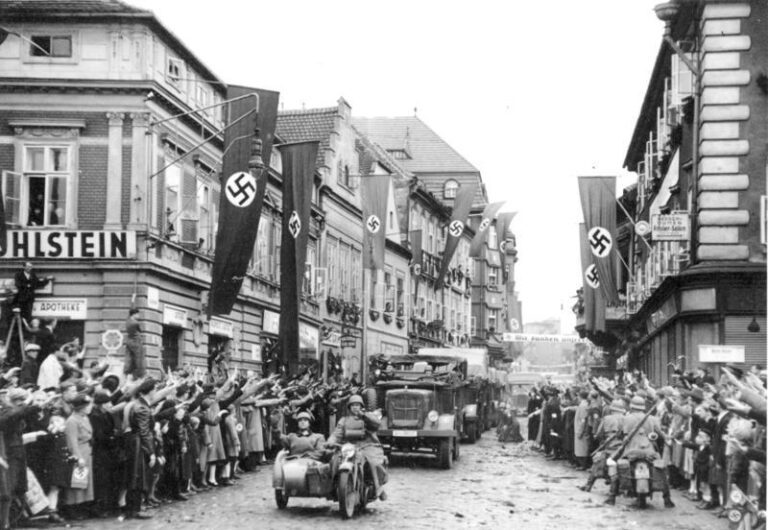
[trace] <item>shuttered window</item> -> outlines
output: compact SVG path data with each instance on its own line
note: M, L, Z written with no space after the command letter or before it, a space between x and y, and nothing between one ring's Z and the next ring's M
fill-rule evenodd
M757 315L756 320L760 327L758 332L751 332L747 329L752 320L752 316L727 316L725 320L725 344L730 345L745 345L745 364L748 366L755 364L766 365L766 317Z

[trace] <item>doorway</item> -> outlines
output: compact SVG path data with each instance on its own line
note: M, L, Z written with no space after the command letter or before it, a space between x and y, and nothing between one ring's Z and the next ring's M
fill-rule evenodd
M180 359L180 344L182 336L182 329L177 327L163 326L162 337L162 350L161 369L165 372L169 367L171 370L178 368Z

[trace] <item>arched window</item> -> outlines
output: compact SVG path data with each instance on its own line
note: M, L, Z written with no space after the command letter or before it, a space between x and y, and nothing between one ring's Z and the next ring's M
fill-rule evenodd
M451 199L455 198L459 185L456 180L451 179L446 181L444 185L444 199Z

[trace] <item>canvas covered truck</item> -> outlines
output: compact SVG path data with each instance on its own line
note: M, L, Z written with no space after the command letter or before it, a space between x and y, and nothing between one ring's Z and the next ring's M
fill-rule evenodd
M377 434L386 452L411 455L418 454L435 456L439 466L445 469L451 468L460 455L460 420L459 416L461 388L466 378L466 363L462 358L420 355L387 356L382 366L376 369L376 382L373 388L367 389L365 397L368 408L376 407L382 411L382 422Z
M467 373L465 379L457 390L462 437L470 443L475 443L486 429L491 427L495 413L493 402L493 388L489 381L489 359L487 350L483 348L421 348L418 355L433 355L465 360L467 364Z

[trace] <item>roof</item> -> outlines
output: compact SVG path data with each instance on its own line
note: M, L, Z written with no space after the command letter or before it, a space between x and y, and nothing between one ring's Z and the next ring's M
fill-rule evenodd
M286 142L314 141L320 141L317 164L319 166L323 164L325 155L325 149L330 148L330 136L335 126L335 120L338 115L338 107L282 111L278 113L276 132L279 137Z
M219 78L194 55L181 40L159 21L152 11L134 7L120 0L0 0L0 19L5 24L16 22L54 22L70 24L74 22L133 21L146 24L172 45L174 49L186 61L199 71L204 78L213 81L213 89L223 93L223 84Z

